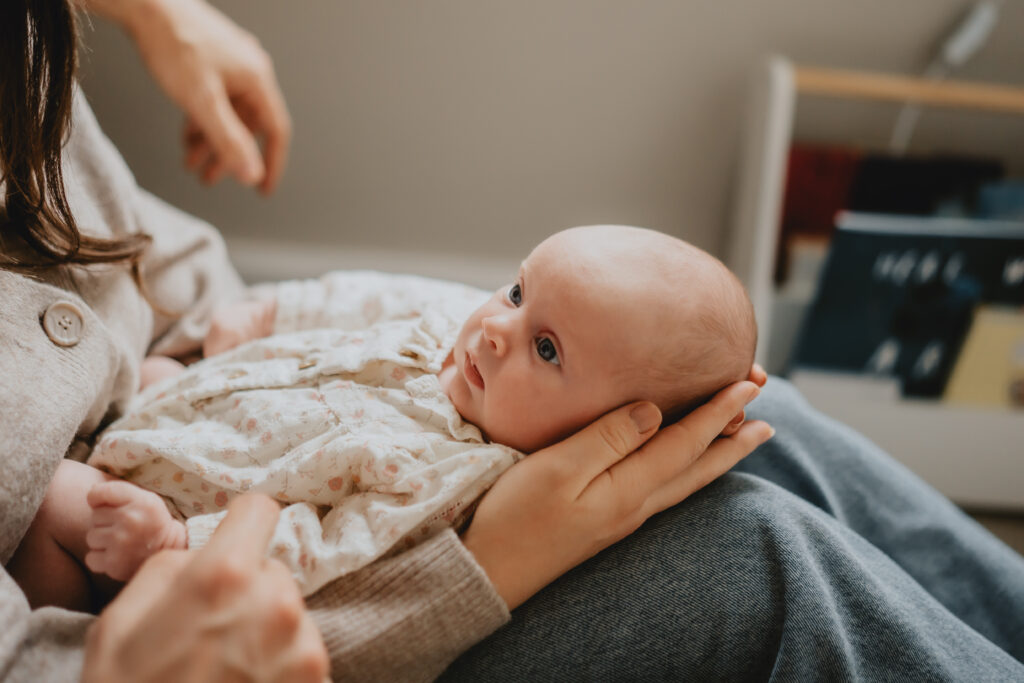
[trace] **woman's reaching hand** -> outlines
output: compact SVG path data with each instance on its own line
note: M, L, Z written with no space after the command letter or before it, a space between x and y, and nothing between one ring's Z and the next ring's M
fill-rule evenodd
M764 421L742 423L728 436L719 436L760 391L756 383L743 381L723 389L713 399L678 422L658 431L662 415L652 403L636 403L617 409L563 442L532 454L505 472L482 500L463 539L511 610L566 571L631 533L654 514L676 504L721 475L774 434Z
M228 173L246 185L257 185L265 195L275 188L285 168L291 134L291 121L269 56L256 39L204 0L84 0L84 5L119 22L133 39L148 69L164 92L187 113L184 136L187 168L197 171L204 182L214 183Z

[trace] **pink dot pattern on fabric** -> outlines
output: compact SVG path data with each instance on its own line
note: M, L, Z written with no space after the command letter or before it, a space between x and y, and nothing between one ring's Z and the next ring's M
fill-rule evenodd
M507 448L483 442L477 429L461 420L435 378L462 321L487 295L477 291L419 280L380 278L364 275L338 278L330 289L344 296L312 296L321 308L291 319L319 326L287 331L208 360L181 375L179 385L112 426L103 448L115 474L157 489L186 518L190 529L213 529L234 495L252 489L269 495L283 505L272 552L291 569L304 594L389 552L410 546L455 520L517 456ZM362 311L365 297L376 299ZM360 313L380 321L376 326Z

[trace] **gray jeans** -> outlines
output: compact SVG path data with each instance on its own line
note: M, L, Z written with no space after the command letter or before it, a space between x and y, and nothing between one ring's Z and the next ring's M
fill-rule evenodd
M728 474L678 506L650 519L639 531L559 579L514 612L512 622L463 655L440 678L445 681L783 680L1024 681L1024 560L862 436L814 411L790 384L773 377L748 414L771 422L778 434Z

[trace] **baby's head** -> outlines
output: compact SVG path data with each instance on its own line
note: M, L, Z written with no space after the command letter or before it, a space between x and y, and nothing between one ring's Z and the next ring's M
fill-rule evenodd
M466 320L453 350L454 370L445 387L458 412L491 439L529 453L559 440L612 409L635 400L653 400L665 416L678 416L729 383L747 378L753 361L757 330L752 307L742 285L719 260L688 243L651 230L620 226L592 226L563 230L544 241L526 258L514 283L500 289Z

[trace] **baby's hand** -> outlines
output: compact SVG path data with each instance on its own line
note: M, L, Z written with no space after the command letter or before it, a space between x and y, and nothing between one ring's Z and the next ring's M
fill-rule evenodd
M174 359L168 357L157 355L152 355L145 358L140 366L140 391L154 383L181 373L186 368L182 363Z
M210 329L203 343L203 356L208 357L227 351L253 339L269 336L273 331L273 326L276 313L276 301L272 299L245 301L218 308L213 313Z
M119 581L128 581L147 558L163 549L184 549L186 545L185 525L173 518L161 498L156 494L125 481L115 480L98 484L92 487L87 495L87 501L92 510L90 529L85 536L89 551L84 558L86 566L93 572L106 574Z

